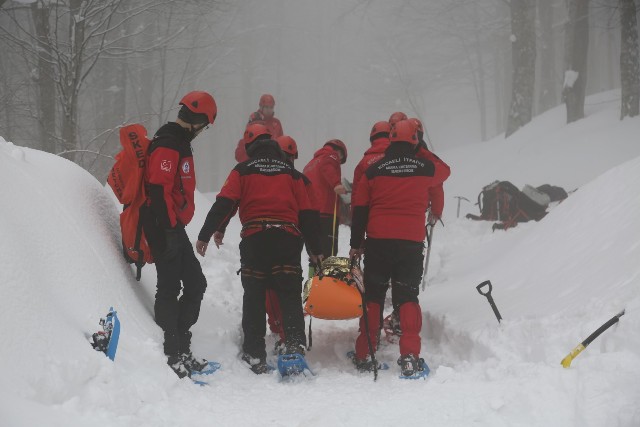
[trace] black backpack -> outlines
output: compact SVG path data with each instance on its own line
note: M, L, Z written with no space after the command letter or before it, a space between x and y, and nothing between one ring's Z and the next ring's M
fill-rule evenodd
M507 229L515 226L520 222L526 222L532 220L538 221L546 215L546 206L538 204L523 193L514 185L507 181L495 181L484 187L478 196L478 204L480 211L480 216L471 214L467 214L467 218L476 220L499 221L493 225L493 229Z

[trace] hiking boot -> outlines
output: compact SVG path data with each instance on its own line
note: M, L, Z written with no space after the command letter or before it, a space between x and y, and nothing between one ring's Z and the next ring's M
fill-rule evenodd
M241 357L242 361L248 364L251 370L256 374L262 374L269 373L270 369L266 362L266 358L255 358L247 353L243 353Z
M374 370L374 365L373 361L368 358L364 359L360 359L353 357L352 361L357 370L362 373L363 372L373 372ZM379 365L378 368L380 367Z
M205 359L201 358L197 358L190 352L186 353L182 353L180 356L182 360L183 364L190 372L197 371L201 371L208 366L209 362Z
M303 357L305 354L305 346L301 344L294 344L290 343L284 345L280 347L279 355L298 354L302 355Z
M414 375L418 370L418 359L414 354L409 354L400 357L397 362L400 367L402 376L409 377Z
M169 355L168 358L167 363L169 366L176 374L179 378L183 378L189 376L190 376L190 371L185 365L181 356L179 355Z
M415 375L424 371L426 366L428 374L428 368L423 358L418 358L412 354L408 354L399 358L397 362L400 367L402 376L411 377Z

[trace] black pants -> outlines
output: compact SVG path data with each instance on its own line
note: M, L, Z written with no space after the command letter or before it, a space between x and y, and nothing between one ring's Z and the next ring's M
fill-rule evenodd
M334 226L334 216L330 215L320 214L320 229L321 239L320 241L323 255L326 257L332 256L336 256L338 252L338 241L339 221L336 217Z
M240 244L241 264L241 278L244 291L243 302L242 325L244 336L243 351L253 357L262 359L266 357L265 345L266 321L265 299L267 289L273 289L277 295L282 315L282 323L287 347L306 346L301 296L302 276L301 262L302 238L282 230L270 229L243 238Z
M364 266L365 299L378 304L383 308L386 293L388 289L390 279L392 287L392 302L395 311L403 304L409 302L418 302L419 289L423 274L424 248L424 243L395 239L376 239L368 238L365 243Z
M165 250L158 256L154 256L157 273L157 286L154 309L156 322L165 332L165 354L178 354L180 344L178 337L184 335L198 320L202 298L207 286L207 283L199 262L195 256L193 248L184 228L165 230L166 244ZM179 297L181 290L183 294Z

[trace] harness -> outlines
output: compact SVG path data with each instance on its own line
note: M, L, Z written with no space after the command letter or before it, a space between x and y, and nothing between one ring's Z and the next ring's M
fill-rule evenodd
M297 224L290 222L266 217L268 218L257 218L243 224L241 232L241 238L259 231L265 231L271 229L280 229L300 237L302 233Z

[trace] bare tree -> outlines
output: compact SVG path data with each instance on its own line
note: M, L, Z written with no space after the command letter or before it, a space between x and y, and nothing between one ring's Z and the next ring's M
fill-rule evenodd
M640 79L640 71L638 37L637 20L636 16L637 10L634 0L620 0L619 4L621 27L621 50L620 57L621 91L622 98L621 105L621 120L625 117L634 117L639 115Z
M565 27L565 69L563 87L563 99L566 105L567 115L567 124L584 117L585 92L587 76L587 56L589 40L589 0L566 0L568 15L568 20Z
M538 114L548 110L558 105L558 93L556 89L557 84L556 63L555 59L554 14L555 2L550 0L538 1L539 41L538 47L539 55L539 81Z
M512 47L513 79L511 103L508 115L505 137L509 137L520 128L531 121L534 95L536 47L535 30L535 0L511 0Z

